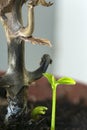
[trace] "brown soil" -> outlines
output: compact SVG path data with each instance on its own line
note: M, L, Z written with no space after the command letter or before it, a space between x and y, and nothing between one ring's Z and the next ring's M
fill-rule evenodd
M51 90L50 86L45 78L42 78L39 80L34 84L33 84L29 87L28 94L29 101L28 104L28 109L27 113L25 113L23 112L20 116L11 118L10 124L6 125L4 123L4 116L6 113L6 108L4 105L0 105L0 130L50 130L51 111ZM57 99L56 124L56 130L87 130L87 85L80 83L76 82L78 83L74 86L60 86L57 90ZM48 108L48 109L47 113L43 116L42 116L36 121L32 120L30 114L33 107L40 105L47 106ZM0 90L1 103L3 103L3 98L2 100L3 96L5 100L6 97L5 96L6 94L2 87Z
M23 112L22 115L17 118L13 117L11 120L10 124L6 126L5 125L3 122L3 119L0 114L0 130L50 130L50 126L51 112L51 101L49 100L41 102L40 101L35 103L36 102L30 102L28 103L29 107L29 109L28 113L24 114ZM57 101L57 105L56 122L56 130L80 130L84 129L82 130L87 130L87 106L84 105L83 101L76 105L75 104L71 104L71 103L64 99ZM43 105L48 107L48 109L47 113L43 116L42 116L36 121L32 120L30 114L30 112L33 107L37 106L39 105ZM3 111L5 112L4 108Z

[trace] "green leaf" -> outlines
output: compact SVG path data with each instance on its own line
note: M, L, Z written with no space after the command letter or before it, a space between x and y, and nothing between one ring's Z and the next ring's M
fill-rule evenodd
M60 85L62 84L63 86L63 84L68 85L75 85L76 84L75 80L69 77L63 77L56 81L56 83Z
M39 119L40 115L44 115L48 109L47 107L43 106L38 106L36 107L32 110L31 115L32 119L36 120Z
M43 73L44 77L46 77L47 78L49 83L52 85L54 82L54 76L51 74L47 73Z
M43 74L45 78L46 77L48 80L48 81L51 85L52 89L56 89L56 80L54 76L52 74L48 73L45 73Z

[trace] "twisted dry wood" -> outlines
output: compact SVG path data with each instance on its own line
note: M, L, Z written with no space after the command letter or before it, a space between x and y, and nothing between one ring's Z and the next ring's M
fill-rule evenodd
M24 110L27 104L26 94L26 87L23 86L28 86L29 84L30 83L42 77L42 73L44 73L51 62L50 56L47 54L45 54L42 58L40 63L40 67L33 72L29 72L25 67L24 52L24 42L26 38L30 38L32 39L34 16L33 17L34 9L35 5L41 4L45 6L49 6L52 4L50 3L46 3L45 0L37 0L35 4L35 2L36 1L32 0L29 2L29 14L28 18L29 22L27 26L25 27L23 27L22 20L21 12L22 6L25 2L27 0L0 0L0 17L4 27L7 38L8 52L8 68L6 72L3 76L0 77L0 86L6 88L7 94L8 105L7 108L7 113L5 117L5 121L8 122L9 118L9 116L16 115L14 114L20 113ZM29 24L30 22L30 26ZM37 41L38 42L38 38ZM42 41L44 42L44 40ZM39 39L40 40L42 39Z

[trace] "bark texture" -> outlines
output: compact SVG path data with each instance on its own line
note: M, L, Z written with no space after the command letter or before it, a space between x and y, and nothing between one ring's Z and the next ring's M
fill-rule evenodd
M41 4L45 6L49 6L52 4L50 3L43 3L44 0L41 0L41 2L38 0L36 1L30 0L28 4L28 9L29 7L28 14L28 24L25 28L23 25L22 20L22 16L21 11L22 13L22 7L25 2L27 2L27 0L0 0L0 18L6 33L8 50L8 68L6 72L3 76L0 77L0 86L1 88L5 88L7 94L6 101L7 99L6 106L6 111L4 119L5 124L7 124L11 121L14 116L18 116L22 114L22 113L26 113L27 109L27 101L26 92L27 86L34 81L42 77L42 73L43 73L47 70L48 66L52 61L50 58L51 57L47 54L43 54L45 55L41 58L40 67L33 72L26 70L25 65L25 58L24 53L25 47L24 47L26 39L28 39L31 41L33 40L35 43L40 41L41 42L49 44L49 42L41 39L36 39L32 37L32 35L33 31L32 31L34 24L34 7L39 4Z

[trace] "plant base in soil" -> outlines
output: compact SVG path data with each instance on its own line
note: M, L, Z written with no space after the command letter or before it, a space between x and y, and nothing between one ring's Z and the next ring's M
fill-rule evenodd
M50 130L51 111L51 101L49 100L45 100L47 101L32 102L28 102L28 106L29 106L27 113L22 113L18 118L14 117L11 119L11 123L6 126L3 122L3 116L2 118L0 114L0 130ZM57 105L56 118L56 130L80 130L84 129L82 130L87 130L87 106L82 102L81 102L78 104L72 104L66 100L64 99L57 101ZM32 109L37 106L39 105L43 105L49 108L48 109L48 110L45 115L41 116L37 121L32 120L30 114ZM3 113L7 112L6 111L4 107L4 109L2 108L3 112L2 110L2 115L4 115Z

